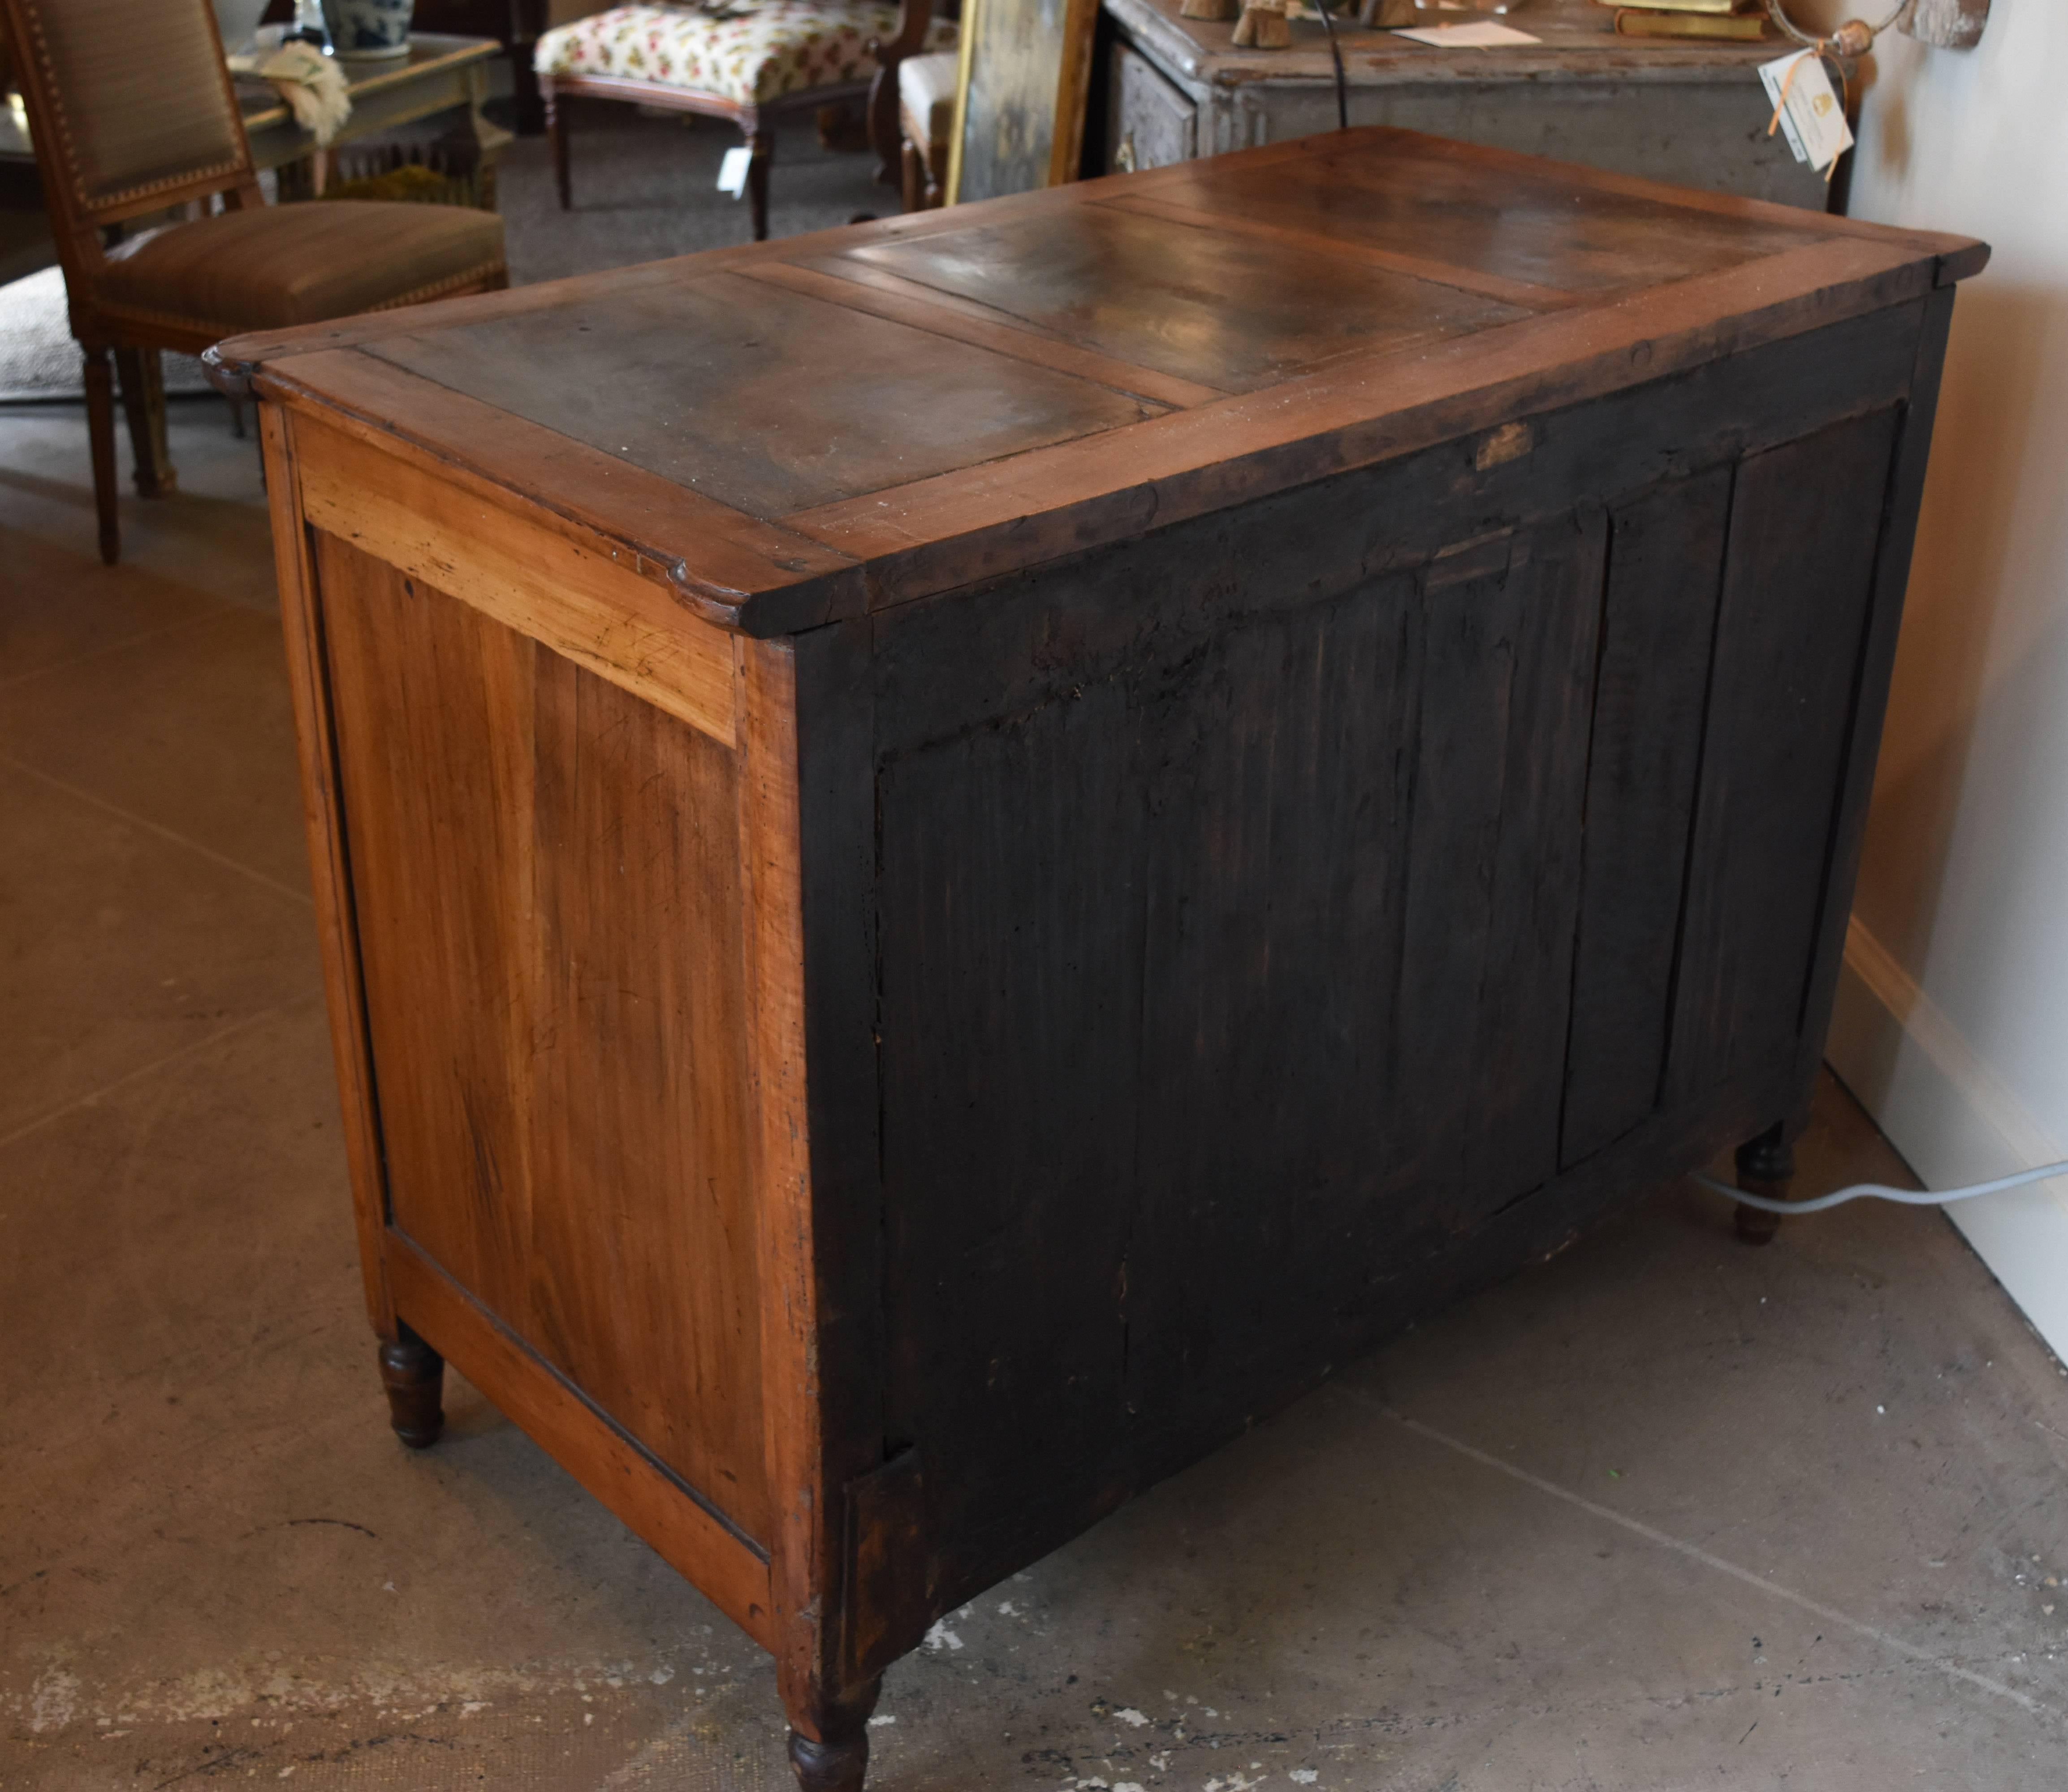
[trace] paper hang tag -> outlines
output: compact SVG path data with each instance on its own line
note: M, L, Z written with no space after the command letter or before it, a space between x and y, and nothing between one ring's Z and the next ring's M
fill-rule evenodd
M751 148L743 145L727 149L723 160L716 185L719 190L738 199L744 194L751 159Z
M1797 160L1808 164L1829 179L1838 160L1855 140L1846 120L1843 104L1833 88L1820 57L1806 49L1760 66L1759 72L1778 123Z
M1541 43L1543 39L1504 24L1488 20L1397 30L1392 35L1437 47L1485 47Z

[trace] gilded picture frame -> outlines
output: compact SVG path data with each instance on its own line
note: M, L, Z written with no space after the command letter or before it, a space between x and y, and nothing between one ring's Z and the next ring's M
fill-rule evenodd
M1083 149L1098 0L964 0L957 104L946 185L947 203L987 198L1065 183L1077 177Z

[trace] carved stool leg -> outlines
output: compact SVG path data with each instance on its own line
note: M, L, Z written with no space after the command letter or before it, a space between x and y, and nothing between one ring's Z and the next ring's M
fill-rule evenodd
M811 1727L818 1732L815 1738L798 1729L794 1709L788 1747L791 1763L801 1792L861 1792L866 1775L869 1755L867 1721L881 1691L881 1679L870 1682L859 1697L823 1713Z
M392 1427L404 1443L414 1450L429 1448L438 1440L445 1420L441 1404L444 1360L439 1354L405 1326L398 1324L398 1337L380 1345L378 1364L389 1404Z
M750 202L754 241L767 241L769 227L769 180L776 140L773 129L755 129L748 136L751 156L747 177L747 194Z
M565 120L562 114L560 102L550 80L541 80L540 91L545 131L547 134L560 209L564 212L572 209L570 151Z
M1736 1153L1736 1180L1740 1189L1771 1199L1786 1200L1795 1167L1792 1144L1787 1141L1783 1124L1777 1124L1765 1132L1740 1146ZM1736 1229L1740 1238L1748 1244L1763 1245L1770 1241L1777 1232L1781 1216L1740 1204L1735 1209Z

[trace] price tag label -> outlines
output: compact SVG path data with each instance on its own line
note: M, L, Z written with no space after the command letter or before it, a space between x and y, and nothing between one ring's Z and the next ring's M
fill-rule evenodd
M751 148L743 145L730 148L724 155L716 183L719 190L738 199L744 194L751 157Z
M1829 179L1840 156L1854 143L1841 100L1833 88L1819 56L1806 50L1761 65L1758 71L1774 110L1774 122L1783 131L1797 160L1810 165Z

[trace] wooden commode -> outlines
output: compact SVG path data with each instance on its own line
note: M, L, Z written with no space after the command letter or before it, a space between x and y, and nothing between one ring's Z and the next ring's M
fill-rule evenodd
M804 1786L859 1787L878 1677L933 1622L1431 1307L1557 1248L1600 1213L1738 1144L1748 1180L1782 1185L1832 1003L1956 280L1983 266L1982 246L1371 128L1003 200L223 345L218 376L258 393L368 1295L399 1431L431 1441L446 1358L776 1657Z

